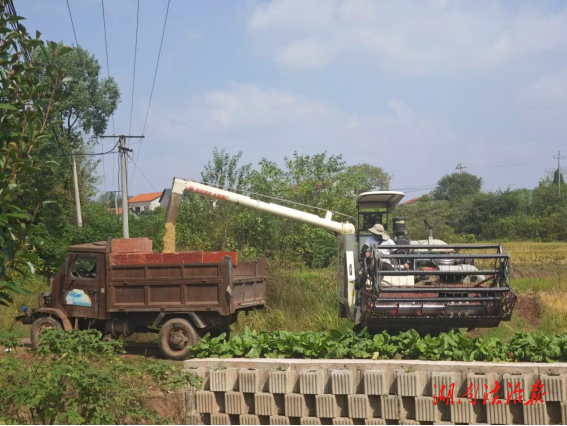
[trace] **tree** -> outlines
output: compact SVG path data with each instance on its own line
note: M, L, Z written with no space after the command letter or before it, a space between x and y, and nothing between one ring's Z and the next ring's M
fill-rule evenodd
M45 242L37 250L48 268L45 272L48 273L59 265L69 243L77 240L76 235L89 235L77 230L71 161L71 152L76 152L81 202L84 207L95 194L97 182L96 167L100 157L82 155L91 153L97 136L105 132L109 120L117 106L120 96L117 84L111 77L105 78L100 76L100 66L97 60L84 49L77 47L67 55L56 60L57 66L66 70L66 79L56 90L58 100L53 109L53 115L47 122L48 130L52 136L50 143L39 143L35 152L42 164L42 173L30 176L32 184L43 198L57 201L41 211L37 218L40 225L41 235ZM49 86L44 58L36 52L33 59L43 66L36 71L38 79ZM61 45L54 44L47 48L47 53ZM114 207L113 197L110 206Z
M9 292L24 292L18 277L25 273L23 267L28 267L33 271L36 258L32 252L36 228L36 217L45 202L29 178L38 172L40 165L32 156L32 152L37 145L48 140L47 125L57 97L58 87L64 80L64 73L57 64L58 60L72 49L52 42L47 43L47 49L38 31L35 38L31 37L20 23L21 18L9 15L5 2L0 2L0 206L0 304L5 304L12 300ZM41 63L36 63L32 60L40 55L45 55ZM46 76L43 81L37 77L37 72L42 72ZM33 59L29 62L28 55Z
M447 200L453 202L459 201L467 197L477 194L481 191L482 183L482 178L476 176L466 172L462 173L454 173L443 176L438 182L435 189L431 193L432 198L436 200Z

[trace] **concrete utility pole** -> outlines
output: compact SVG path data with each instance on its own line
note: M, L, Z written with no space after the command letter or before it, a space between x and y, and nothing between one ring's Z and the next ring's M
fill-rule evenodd
M559 150L557 157L553 156L555 157L553 158L558 160L557 174L558 186L558 196L562 195L561 194L561 169L560 162L562 161L560 160L565 158L563 155L562 157Z
M118 147L121 158L121 162L122 200L123 233L123 238L129 238L129 225L128 218L129 220L128 200L127 177L127 164L126 157L128 152L132 152L132 149L126 147L125 139L130 138L144 138L144 136L106 135L100 137L107 138L114 138L118 137L119 141L119 145Z
M121 173L122 195L122 203L123 225L123 238L129 238L128 205L127 175L127 171L126 169L127 165L126 158L127 153L127 149L125 145L125 140L124 136L120 136L119 141L119 150L121 158Z
M117 201L117 195L118 191L113 191L114 195L115 211L117 216L119 213Z
M82 227L82 218L80 198L78 180L76 162L75 153L73 150L72 155L72 165L74 185L75 198L76 202L76 210L78 227Z
M459 174L462 173L462 170L467 168L465 167L467 166L462 166L462 165L460 162L456 167L456 168L454 169L459 170Z

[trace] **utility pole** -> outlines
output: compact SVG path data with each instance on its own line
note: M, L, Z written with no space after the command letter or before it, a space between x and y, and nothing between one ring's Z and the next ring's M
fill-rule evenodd
M126 159L127 153L132 151L132 149L126 147L126 142L124 141L128 138L144 138L144 136L106 135L100 137L107 138L114 138L118 137L119 141L119 145L118 147L121 158L121 162L122 200L123 233L123 238L129 238L129 231L128 212L129 214L128 205L127 173L127 163Z
M115 210L117 216L119 214L117 200L117 192L119 191L113 191L114 195L114 198Z
M80 198L78 180L76 162L75 153L73 150L72 155L72 167L73 173L74 187L76 206L76 210L78 227L82 227L82 218Z
M558 186L558 196L562 195L561 194L561 169L560 162L562 161L560 160L565 158L563 155L562 157L559 150L557 157L553 156L555 157L553 158L558 160L557 174Z
M461 174L463 169L466 169L466 166L462 166L462 165L460 162L456 167L456 168L454 169L459 170L459 174Z

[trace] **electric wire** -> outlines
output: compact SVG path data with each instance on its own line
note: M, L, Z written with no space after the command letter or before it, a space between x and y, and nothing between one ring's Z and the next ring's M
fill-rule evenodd
M67 5L71 22L74 36L76 43L77 47L79 45L78 42L77 38L74 24L70 7L69 2L69 0L66 0Z
M152 101L160 60L164 38L167 24L170 4L170 0L168 0L164 22L162 32L161 38L156 64L150 96L147 110L142 133L142 136L145 135L145 131ZM140 141L140 146L138 149L136 156L136 163L139 159L143 138ZM130 181L132 182L135 174L136 168L134 168Z
M119 151L114 151L118 145L118 141L111 150L105 152L95 153L77 153L74 155L78 157L85 156L102 156L112 154L117 154L118 152ZM52 154L53 157L64 157L68 158L72 157L72 154L68 154L62 153L64 154Z
M139 170L139 171L142 175L146 181L152 188L155 192L159 192L156 189L148 179L143 172L137 165L133 158L134 157L130 157L129 152L127 155L130 160L130 162L132 162L135 168Z
M138 38L139 18L140 0L138 0L137 5L136 29L134 58L133 75L132 87L131 102L130 120L129 127L129 135L131 135L131 131L133 111L133 106L135 90L135 80L136 70L137 50Z
M110 77L110 70L109 61L108 46L107 37L106 22L105 15L104 0L101 0L102 6L103 25L104 29L105 45L106 58L107 66L107 76ZM113 134L115 134L114 112L113 111L112 118L112 122Z

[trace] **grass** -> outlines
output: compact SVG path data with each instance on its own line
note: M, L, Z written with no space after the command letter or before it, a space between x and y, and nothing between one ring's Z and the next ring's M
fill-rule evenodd
M247 327L257 330L273 331L278 330L301 331L305 330L324 331L350 326L348 321L339 317L339 306L336 295L336 269L331 267L324 269L313 270L297 264L273 260L269 262L267 289L267 295L268 305L265 310L254 312L248 315L240 314L237 322L233 327L233 331L238 332L243 330Z
M23 280L25 288L30 294L26 295L20 294L13 294L13 302L8 306L0 306L0 336L8 334L20 337L29 337L29 326L14 322L14 317L22 314L22 307L26 306L30 309L37 306L38 294L49 290L48 282L45 278L38 276L31 276Z

